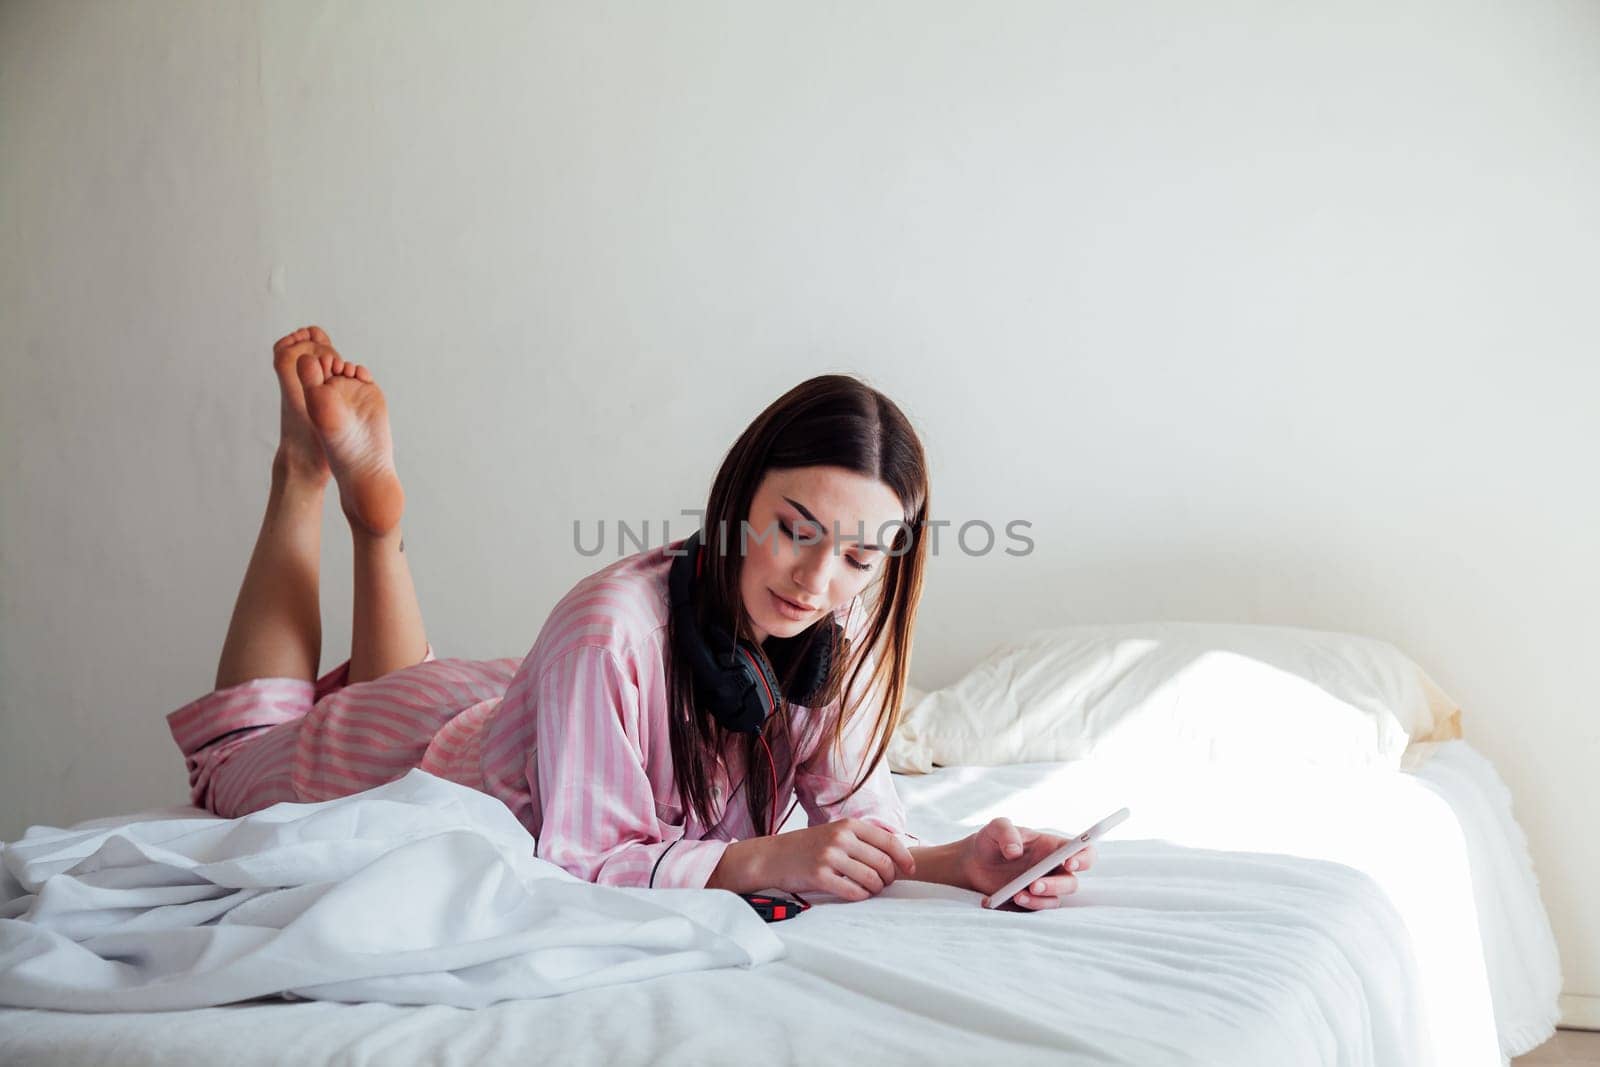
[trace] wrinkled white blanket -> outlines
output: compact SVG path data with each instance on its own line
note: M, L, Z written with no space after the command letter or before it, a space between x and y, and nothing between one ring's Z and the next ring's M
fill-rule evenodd
M537 998L676 972L766 963L784 955L784 945L744 901L726 891L629 889L593 885L533 855L533 839L498 799L415 769L403 778L364 793L316 804L280 804L239 819L156 819L107 828L68 830L33 826L21 840L0 846L0 1005L98 1012L189 1009L287 993L309 999L482 1007L507 998Z

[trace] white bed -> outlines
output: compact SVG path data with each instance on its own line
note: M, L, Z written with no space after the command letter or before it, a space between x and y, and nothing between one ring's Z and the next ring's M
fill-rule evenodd
M480 1009L268 1000L183 1012L97 1015L23 1010L0 1010L0 1063L37 1064L296 1063L478 1063L526 1057L553 1063L813 1063L1388 1064L1493 1065L1538 1044L1553 1032L1560 979L1554 944L1508 795L1490 765L1463 741L1419 749L1425 760L1407 772L1365 775L1288 773L1219 780L1193 772L1139 770L1096 761L957 768L896 778L914 832L929 841L948 840L1000 813L1026 824L1075 829L1124 804L1134 813L1101 847L1101 859L1066 908L1048 913L984 912L972 893L919 883L898 883L876 899L852 904L823 901L798 919L771 926L786 942L788 957L758 967L699 971Z
M926 776L896 776L900 794L919 823L936 835L952 824L980 825L998 814L1036 825L1082 826L1124 803L1135 812L1118 837L1159 839L1195 848L1230 850L1332 861L1369 875L1400 914L1413 948L1436 1062L1473 1063L1520 1055L1550 1038L1559 1017L1560 962L1523 833L1513 818L1510 794L1490 762L1463 740L1412 745L1402 772L1321 772L1304 766L1226 775L1195 768L1135 766L1090 759L1071 763L945 768Z

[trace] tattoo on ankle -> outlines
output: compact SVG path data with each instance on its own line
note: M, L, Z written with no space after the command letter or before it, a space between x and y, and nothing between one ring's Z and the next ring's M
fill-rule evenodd
M399 550L402 554L405 550L405 547L403 537L402 537L399 544Z

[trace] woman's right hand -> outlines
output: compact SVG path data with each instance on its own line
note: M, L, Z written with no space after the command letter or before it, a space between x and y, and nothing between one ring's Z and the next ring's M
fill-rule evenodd
M907 847L893 833L858 818L850 818L758 839L763 846L759 869L763 887L803 893L808 891L828 893L847 901L861 901L876 895L899 876L914 877L915 863Z

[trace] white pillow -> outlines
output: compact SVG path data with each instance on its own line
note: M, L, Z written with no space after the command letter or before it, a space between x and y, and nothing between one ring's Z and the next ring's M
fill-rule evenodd
M1413 661L1387 642L1356 635L1265 625L1164 622L1066 627L1038 632L1003 647L957 682L910 703L887 753L892 771L927 774L936 765L1018 763L1098 757L1234 763L1300 763L1349 768L1398 767L1410 740L1459 737L1459 710Z

